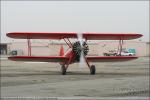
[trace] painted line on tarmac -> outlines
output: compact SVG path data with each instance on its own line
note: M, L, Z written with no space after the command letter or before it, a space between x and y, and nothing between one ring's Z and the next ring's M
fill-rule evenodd
M2 60L7 60L9 58L0 58Z
M58 97L57 100L149 100L149 97Z
M149 97L1 97L1 100L15 100L13 99L18 100L32 100L30 99L35 100L149 100Z

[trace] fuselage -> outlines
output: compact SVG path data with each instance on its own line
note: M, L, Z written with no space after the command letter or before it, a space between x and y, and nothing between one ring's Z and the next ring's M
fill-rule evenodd
M78 41L75 41L77 42L73 43L72 47L66 52L64 56L66 56L70 58L71 56L71 60L70 64L75 63L80 61L81 56L85 56L84 57L88 54L89 48L86 42L83 41L82 43ZM67 63L66 61L65 63Z

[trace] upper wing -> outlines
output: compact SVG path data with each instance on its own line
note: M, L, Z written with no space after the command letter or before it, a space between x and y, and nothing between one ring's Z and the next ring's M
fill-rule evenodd
M114 62L127 61L139 58L135 56L87 56L86 59L90 62Z
M142 34L132 33L83 33L83 37L87 39L88 40L121 40L119 39L124 40L136 39L142 37Z
M29 61L42 62L64 62L68 60L69 58L68 57L58 56L12 56L7 58L14 61Z
M56 39L60 40L58 39L69 38L77 38L78 36L78 34L76 33L70 32L66 33L68 32L60 33L61 32L55 33L44 33L40 32L42 33L38 32L10 32L12 33L7 33L7 36L12 38L27 39ZM143 35L139 34L133 33L83 33L82 36L83 34L83 38L85 38L87 40L121 40L119 39L123 40L127 40L139 38Z

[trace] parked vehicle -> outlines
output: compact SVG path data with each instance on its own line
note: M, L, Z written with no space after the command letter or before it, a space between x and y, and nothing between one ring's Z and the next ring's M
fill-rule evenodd
M129 49L127 50L124 48L121 53L121 55L120 54L120 53L114 50L111 50L108 52L103 53L104 56L130 56L134 56L136 52L135 49Z
M133 53L127 51L123 51L125 52L121 52L121 56L134 56L136 54L134 53ZM118 54L117 52L117 56L120 56L119 52Z
M10 50L10 55L17 56L15 55L19 56L23 55L23 51L21 50L12 50L11 52Z
M105 56L116 56L117 54L117 52L112 50L107 53L106 52L102 54Z

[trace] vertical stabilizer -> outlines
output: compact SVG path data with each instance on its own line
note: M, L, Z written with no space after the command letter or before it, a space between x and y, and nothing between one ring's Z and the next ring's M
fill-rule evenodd
M64 56L64 49L62 44L61 46L59 56Z

